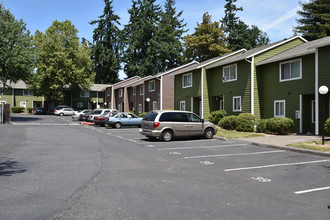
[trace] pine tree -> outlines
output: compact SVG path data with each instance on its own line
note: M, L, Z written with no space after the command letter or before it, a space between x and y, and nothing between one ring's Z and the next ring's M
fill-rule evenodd
M184 51L184 55L186 59L191 61L194 60L201 62L210 59L214 57L220 56L230 52L227 46L225 35L219 25L219 22L212 22L211 19L212 16L207 13L203 13L203 20L201 24L197 23L197 26L194 33L190 35L184 36L184 43L186 50Z
M119 21L120 17L114 14L112 3L114 2L111 0L104 0L105 5L103 13L98 19L90 22L91 25L97 24L97 26L93 32L93 36L92 57L94 65L94 70L96 74L95 83L111 84L115 83L119 81L118 74L121 67L120 64L120 54L122 49L122 45L121 32L117 25L120 25Z
M268 44L270 41L266 33L262 32L257 26L253 25L252 24L251 28L236 16L237 11L243 11L243 7L238 7L234 4L238 0L226 0L225 11L225 15L221 21L223 30L227 35L227 41L231 50L248 49L254 48L260 46Z
M159 46L159 50L161 62L161 71L165 71L181 65L184 62L183 57L183 46L182 42L183 38L183 34L188 30L183 29L186 25L183 19L180 19L183 11L176 13L176 8L174 7L175 3L175 0L166 0L164 7L165 9L161 14L157 36L157 42Z
M161 69L161 64L159 55L158 51L157 38L157 27L160 17L161 9L159 5L155 4L156 0L138 0L136 1L132 0L132 7L129 11L130 17L129 23L125 26L124 30L125 42L125 48L123 57L124 67L124 71L128 77L128 78L136 75L141 76L154 75L158 73Z
M298 11L298 13L302 18L296 20L299 25L293 29L296 34L301 34L305 39L309 40L313 40L322 38L330 35L330 0L312 0L307 3L300 3L301 7L302 7L302 11Z

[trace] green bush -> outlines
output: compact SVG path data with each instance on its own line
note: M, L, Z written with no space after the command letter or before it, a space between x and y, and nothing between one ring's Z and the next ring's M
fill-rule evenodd
M255 118L255 116L253 114L249 113L242 113L238 115L236 119L236 129L237 131L248 132L254 132Z
M330 135L330 118L328 118L325 123L324 126L324 130L327 135Z
M258 133L267 133L266 124L269 119L262 119L257 122L256 131Z
M224 129L230 130L234 130L236 129L237 121L237 116L233 115L232 115L224 117L220 120L218 125Z
M11 108L11 112L14 113L20 113L24 112L25 108L24 107L14 106L12 107Z
M209 121L215 124L218 124L220 120L226 116L227 114L225 110L217 110L219 111L215 111L211 112L211 113L208 118Z
M143 112L139 114L139 117L145 118L144 117L147 113L148 112Z
M29 107L28 106L27 110L29 114L32 114L33 108Z
M275 117L277 118L272 118L267 121L266 124L266 129L267 133L282 134L287 134L291 133L294 127L294 123L292 119L284 117Z

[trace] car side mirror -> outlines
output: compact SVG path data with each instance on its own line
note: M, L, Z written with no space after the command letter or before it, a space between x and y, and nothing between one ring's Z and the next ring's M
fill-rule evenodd
M201 119L201 122L204 123L206 121L203 119Z

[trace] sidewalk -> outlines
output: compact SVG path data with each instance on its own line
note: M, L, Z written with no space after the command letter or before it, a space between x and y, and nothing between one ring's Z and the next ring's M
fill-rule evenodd
M299 152L304 153L308 153L318 155L326 156L330 157L330 153L323 152L305 149L297 148L290 147L285 145L304 142L321 141L322 137L321 136L307 135L302 135L292 134L290 135L265 135L264 137L242 138L236 140L239 140L249 142L254 145L272 148L282 149Z

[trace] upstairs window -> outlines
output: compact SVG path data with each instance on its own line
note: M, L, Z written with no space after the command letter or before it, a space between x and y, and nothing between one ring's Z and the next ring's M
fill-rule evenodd
M149 81L149 92L155 91L155 80L151 80L153 81Z
M237 66L235 63L234 65L230 65L230 66L223 67L223 82L225 82L237 80Z
M182 86L183 88L192 87L192 73L187 73L189 74L184 74L182 77Z
M90 93L87 91L81 91L80 93L80 97L90 98L88 97L90 97Z
M33 96L34 95L33 91L27 90L25 90L27 89L23 90L23 95L26 96Z
M301 59L297 60L295 60L287 62L280 63L280 81L284 81L291 80L300 79L302 78L301 69Z
M140 88L140 95L144 95L144 86L143 84Z
M123 90L121 89L119 89L119 97L122 97L123 95Z
M133 95L136 95L136 87L133 87Z

